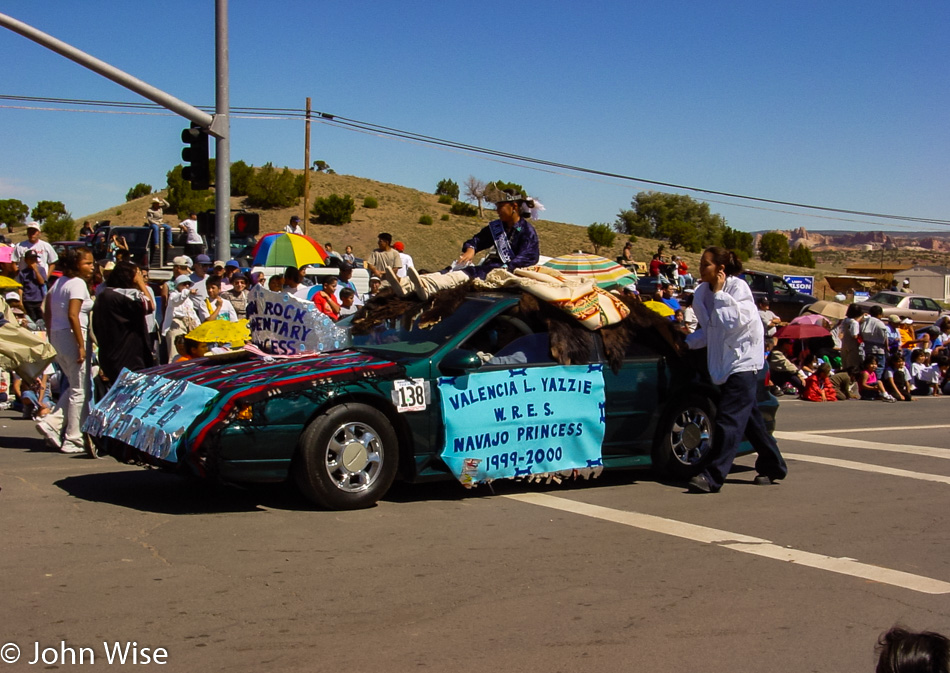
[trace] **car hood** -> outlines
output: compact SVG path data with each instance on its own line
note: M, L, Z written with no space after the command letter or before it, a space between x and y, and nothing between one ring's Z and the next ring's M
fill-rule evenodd
M186 382L204 389L203 394L208 401L200 406L180 408L178 417L184 431L180 444L187 451L194 451L211 433L215 433L227 423L233 409L238 405L252 404L276 395L283 395L324 386L364 380L392 380L405 374L403 365L353 350L335 352L290 358L265 358L254 356L234 362L233 355L219 357L213 356L148 369L140 373L149 378L153 390L165 380ZM133 413L132 407L137 402L133 400L111 406L111 418L118 418L124 413ZM116 434L105 432L109 437Z

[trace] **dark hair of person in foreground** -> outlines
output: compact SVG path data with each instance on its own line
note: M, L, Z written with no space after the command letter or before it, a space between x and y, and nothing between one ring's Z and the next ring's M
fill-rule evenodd
M877 650L879 657L876 673L950 673L950 639L936 632L912 632L900 627L893 627L882 635L878 641Z

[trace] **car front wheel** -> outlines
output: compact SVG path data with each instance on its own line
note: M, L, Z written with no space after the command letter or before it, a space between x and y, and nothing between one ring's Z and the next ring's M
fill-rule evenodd
M659 436L653 451L653 466L673 478L684 478L696 473L705 463L712 449L715 412L715 406L710 399L699 395L687 395L684 399L674 404L664 417Z
M332 408L312 421L305 429L300 438L294 473L296 483L306 498L319 505L333 510L348 510L371 507L388 491L396 475L398 459L398 443L395 432L386 416L375 408L361 404L342 404Z

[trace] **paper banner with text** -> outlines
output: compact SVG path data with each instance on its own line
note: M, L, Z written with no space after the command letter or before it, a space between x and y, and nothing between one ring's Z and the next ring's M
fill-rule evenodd
M558 471L602 466L601 448L604 435L604 384L602 365L531 367L478 373L438 380L446 438L442 458L455 475L465 485L501 478L519 477Z
M337 326L331 318L319 311L312 302L287 293L272 292L257 285L250 291L246 312L252 343L266 353L289 355L310 352L323 352L342 348L347 345L348 335L346 330Z
M124 369L122 374L105 396L93 406L83 425L83 431L94 436L113 438L157 458L170 462L178 462L177 449L184 434L193 421L203 413L207 403L217 395L217 391L181 380L169 379L156 374L136 373Z

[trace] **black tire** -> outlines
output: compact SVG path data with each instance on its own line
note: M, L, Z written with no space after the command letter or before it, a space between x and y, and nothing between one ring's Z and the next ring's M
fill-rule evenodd
M712 447L716 408L714 403L707 397L696 394L690 394L673 404L664 416L659 428L659 434L655 443L652 456L653 466L668 477L679 479L688 477L698 473L708 460Z
M334 406L311 422L300 436L293 477L304 496L319 506L335 510L354 510L372 506L387 492L395 478L398 465L398 441L389 419L375 408L362 404L351 403Z

